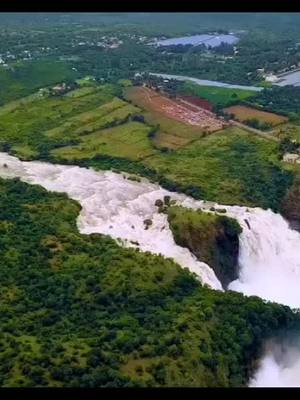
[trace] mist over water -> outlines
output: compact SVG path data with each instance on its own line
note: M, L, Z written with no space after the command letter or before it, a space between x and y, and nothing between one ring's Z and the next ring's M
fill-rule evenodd
M243 233L240 238L240 253L239 257L240 271L238 280L231 283L228 287L232 290L240 291L248 295L256 295L268 300L280 303L296 308L300 306L300 234L294 230L290 229L288 223L284 220L280 214L276 214L269 210L255 209L254 213L248 213L247 218L251 229L244 229Z
M197 201L183 194L172 193L144 179L140 182L124 179L123 175L107 171L95 171L91 169L74 166L56 165L39 162L23 162L5 153L0 153L0 177L9 178L18 177L27 183L38 184L50 191L65 192L71 198L78 201L82 207L77 223L79 231L84 234L99 233L106 234L118 240L121 245L129 247L139 247L141 251L146 251L172 258L180 265L188 268L197 275L202 282L215 289L222 290L221 284L210 267L206 264L197 260L189 250L176 245L165 214L159 214L154 204L156 200L168 195L184 207L209 211L210 207L227 209L226 215L236 219L244 230L240 235L239 278L230 284L229 289L242 292L247 295L257 295L264 299L284 304L294 308L300 307L300 234L290 228L282 216L269 210L236 206L225 206L203 201ZM257 372L251 381L249 386L300 386L300 347L298 343L284 343L270 342ZM152 219L152 225L145 231L144 219Z
M300 387L300 342L294 343L286 339L286 341L280 342L269 342L266 347L265 354L261 362L259 370L255 374L254 378L250 380L249 387Z

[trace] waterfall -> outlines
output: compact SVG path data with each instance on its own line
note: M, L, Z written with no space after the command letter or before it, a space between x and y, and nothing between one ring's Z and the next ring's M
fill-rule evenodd
M210 212L210 207L226 209L226 215L236 219L243 229L240 237L239 278L229 285L229 289L242 292L247 295L257 295L264 299L284 304L296 308L300 306L300 234L290 228L282 216L269 210L236 206L225 206L209 202L195 200L183 194L172 193L144 179L139 182L126 179L126 174L119 174L108 171L96 171L76 166L56 165L36 161L23 162L5 153L0 153L0 177L7 178L18 177L25 182L32 184L38 184L50 191L63 192L81 204L82 209L77 220L78 229L82 234L100 233L109 235L118 241L121 245L129 247L139 247L141 251L146 251L172 258L182 267L186 267L197 275L201 281L214 289L222 290L221 284L216 277L213 270L206 264L197 260L188 249L180 247L175 243L165 214L158 213L154 202L168 194L181 206ZM290 357L291 352L290 347L278 355L278 345L273 345L268 350L255 377L250 382L250 386L274 385L278 384L289 385L300 384L300 348L294 351L296 358ZM146 219L152 219L152 225L146 231L144 223Z
M202 282L208 284L211 288L222 290L222 287L213 270L206 264L197 260L195 256L186 248L176 245L165 214L157 212L155 201L169 194L180 201L183 195L170 193L157 185L152 184L145 180L138 182L124 179L125 174L119 174L108 171L95 171L91 169L74 166L57 165L41 162L24 162L4 153L0 153L0 177L19 177L22 181L33 184L38 184L50 191L62 192L67 193L69 197L79 202L82 207L77 223L79 231L84 234L99 233L110 235L125 247L139 247L143 252L147 251L174 259L181 267L186 267L197 275ZM152 226L146 231L144 221L151 218ZM8 167L3 167L4 163Z
M179 264L197 274L201 281L216 289L221 289L221 285L211 268L206 264L197 260L189 250L176 245L165 214L157 212L155 201L169 195L181 206L210 212L210 207L226 209L226 215L236 219L243 229L240 237L239 278L230 284L228 288L250 295L256 295L262 298L294 307L300 307L300 234L289 228L288 224L281 215L268 210L238 206L219 205L211 202L199 201L182 194L170 192L144 179L139 182L126 179L126 174L120 174L109 171L96 171L92 169L33 161L24 162L5 153L0 153L0 177L18 177L27 183L38 184L50 191L65 192L71 198L78 201L82 207L77 223L80 232L84 234L97 233L107 234L116 239L124 246L138 247L142 250L172 258ZM151 219L153 223L149 229L145 230L144 219Z
M249 387L300 387L300 346L299 337L295 340L287 337L285 341L270 341L266 347L265 353L260 363L260 366L254 377L250 380Z
M296 308L300 306L300 294L299 290L300 282L300 234L294 230L290 229L288 223L283 219L281 215L273 213L271 210L252 209L245 213L238 219L241 225L243 219L248 221L250 229L243 224L243 232L240 238L240 249L239 262L240 268L239 279L230 284L230 289L240 291L248 295L256 295L262 298L284 304ZM229 213L234 217L234 213Z

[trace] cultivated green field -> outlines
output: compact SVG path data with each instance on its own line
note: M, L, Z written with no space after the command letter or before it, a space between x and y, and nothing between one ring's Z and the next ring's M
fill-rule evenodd
M221 87L200 86L191 82L185 82L183 88L185 94L191 95L198 96L209 101L215 105L219 105L224 107L229 105L235 102L248 99L248 98L253 96L257 93L249 90L233 89Z
M71 91L65 94L66 97L70 97L75 98L84 96L88 94L93 93L96 86L92 85L88 85L90 86L84 86L80 87L77 89Z
M175 152L157 154L142 161L145 165L156 170L160 174L176 183L198 189L202 198L226 204L243 204L251 206L258 205L277 209L284 194L292 179L288 172L283 171L278 159L278 146L276 142L271 142L248 133L238 128L229 128L219 133L213 134L194 142Z
M173 119L169 118L156 110L140 90L136 87L128 87L123 90L124 97L143 110L142 113L147 124L157 127L156 135L152 139L153 144L158 148L166 148L174 150L186 145L192 141L201 138L203 135L203 130L198 126L188 125Z
M89 159L99 155L106 155L114 157L123 157L133 161L137 161L155 153L156 152L147 136L147 135L150 130L146 125L138 122L127 122L127 123L111 128L99 131L93 133L82 137L80 145L74 146L69 146L58 149L52 151L52 155L59 158L61 160L70 160L74 161L82 159Z
M204 137L197 127L185 127L181 124L140 108L119 98L121 87L113 84L84 86L65 95L52 97L48 95L42 96L33 95L8 104L0 108L0 150L8 151L24 159L42 159L50 161L79 163L103 169L115 169L145 176L171 190L180 190L196 197L228 204L242 204L252 206L270 207L277 210L288 188L292 182L292 172L287 172L288 166L280 165L278 144L253 135L237 128L232 128ZM145 122L142 118L132 119L140 114L144 116Z
M144 111L143 114L147 123L153 126L159 126L159 133L162 135L158 135L155 139L156 144L160 147L166 147L170 148L169 143L173 143L175 149L187 144L194 140L201 138L203 135L203 130L197 126L187 125L173 119L164 116L159 113L152 111L150 112Z
M0 143L5 147L9 146L18 155L26 158L48 150L55 147L69 144L70 140L75 139L81 135L97 128L106 126L110 124L122 122L126 117L135 112L135 108L119 99L115 98L117 88L112 85L105 85L91 88L90 87L88 92L79 96L71 96L72 92L60 97L36 97L30 96L29 101L27 98L19 100L0 108ZM74 92L78 93L78 88Z
M81 113L69 119L63 124L45 132L45 136L52 138L77 138L82 135L88 134L112 124L120 123L133 114L139 111L137 108L117 98L115 99L96 108L83 113Z

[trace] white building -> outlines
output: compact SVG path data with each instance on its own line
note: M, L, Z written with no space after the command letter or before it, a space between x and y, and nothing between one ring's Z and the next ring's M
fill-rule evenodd
M277 76L273 74L268 74L270 75L266 75L265 80L268 82L274 82L278 81L278 77Z

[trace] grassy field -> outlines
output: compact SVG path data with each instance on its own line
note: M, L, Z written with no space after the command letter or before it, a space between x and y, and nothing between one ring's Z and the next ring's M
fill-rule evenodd
M23 159L43 159L48 161L82 163L98 168L108 169L112 168L146 176L171 190L179 190L191 195L222 203L278 208L281 200L291 182L291 173L283 171L278 158L278 144L252 135L238 128L231 128L207 136L196 127L189 127L149 110L144 111L132 104L117 97L119 93L119 85L106 85L91 87L86 86L59 97L42 97L30 96L0 107L0 150L9 151ZM145 122L134 120L132 116L144 115Z
M164 148L177 149L189 143L194 140L201 138L203 135L203 130L196 126L187 125L161 114L150 107L149 102L146 102L144 97L136 87L132 87L124 89L124 95L126 99L132 101L132 103L143 109L142 113L147 123L153 126L158 126L158 130L153 142L157 148Z
M195 140L200 139L203 135L203 131L198 127L185 125L177 121L168 118L158 113L152 112L143 112L145 119L146 123L153 126L158 126L158 131L153 140L154 145L159 148L168 148L174 150L178 149L182 147Z
M81 113L69 119L63 124L45 132L45 135L51 138L77 138L80 136L94 132L95 130L99 130L113 123L119 123L126 119L130 115L139 111L137 108L117 98L115 99L96 108L83 113Z
M26 96L40 88L47 86L66 80L70 80L74 79L78 76L78 72L73 71L69 65L63 62L53 60L49 61L43 60L39 60L35 61L28 61L14 66L13 69L8 69L0 68L0 106L10 101Z
M245 100L255 95L255 92L247 90L234 89L230 89L221 87L200 86L191 82L185 82L183 88L184 94L198 96L209 101L215 105L227 106L233 103L238 101Z
M268 112L258 110L254 108L243 106L237 105L224 109L224 112L228 114L233 114L236 119L241 122L244 122L250 119L256 119L261 122L268 123L274 126L287 122L288 118L283 116Z
M87 95L94 92L96 86L83 86L71 91L65 94L66 97L74 97L72 98L81 97Z
M275 129L274 134L275 136L281 139L285 137L288 137L297 141L300 142L300 125L295 124L291 123L285 123L287 124L283 124Z
M168 149L175 150L180 148L186 145L191 142L191 139L182 137L175 135L170 134L163 131L159 130L155 136L152 141L155 146L159 149L167 148Z
M117 99L114 103L115 93L115 88L111 85L103 85L95 88L84 95L80 96L69 96L36 98L24 99L19 100L0 108L0 143L4 144L8 143L18 155L22 157L32 155L39 153L40 149L46 146L53 146L62 145L71 139L78 137L83 133L85 129L89 132L92 128L90 125L93 120L104 118L106 113L106 120L102 119L101 124L104 126L112 121L116 122L134 111L134 108L130 105L122 115L112 115L110 120L108 117L109 110L118 111L116 107L124 106L128 104ZM100 110L102 105L105 105L104 109ZM87 128L82 127L87 124ZM109 106L105 106L108 102Z
M237 128L229 128L220 133L214 134L194 142L175 152L167 154L161 153L148 158L143 161L145 165L156 170L162 175L174 182L199 189L202 198L228 204L259 205L263 207L270 207L277 209L282 198L292 179L289 173L282 170L278 160L278 144L255 136Z
M107 155L115 157L123 157L133 161L137 161L156 153L155 149L152 147L147 135L151 128L144 124L131 121L124 124L111 128L98 131L88 135L82 136L80 145L74 146L68 146L53 150L52 155L59 159L73 161L83 159L89 159L99 155Z

